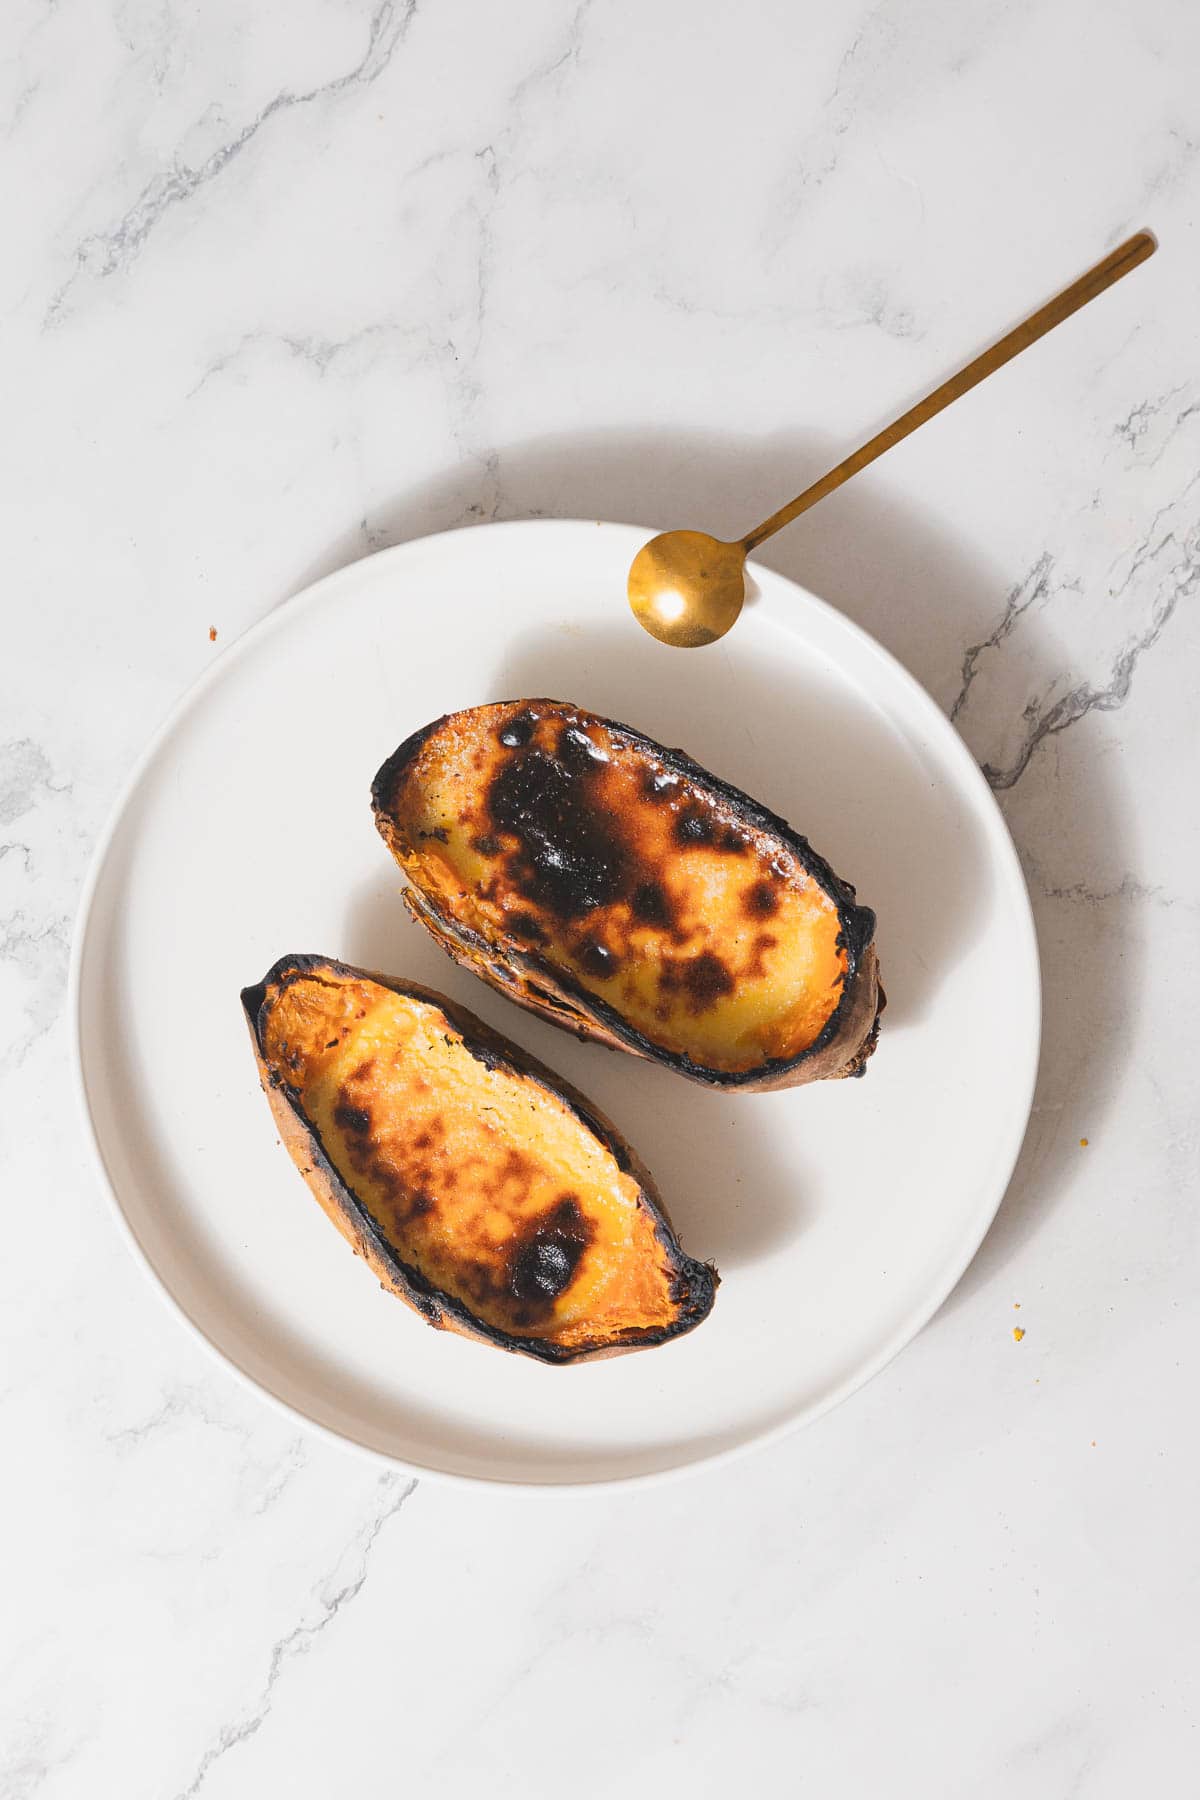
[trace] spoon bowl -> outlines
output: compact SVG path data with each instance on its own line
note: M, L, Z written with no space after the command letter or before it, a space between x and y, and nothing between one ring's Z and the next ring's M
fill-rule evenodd
M631 565L628 581L629 604L643 628L660 641L674 647L700 647L716 641L730 630L740 614L745 596L745 546L742 542L728 543L700 531L678 530L657 535L641 548Z

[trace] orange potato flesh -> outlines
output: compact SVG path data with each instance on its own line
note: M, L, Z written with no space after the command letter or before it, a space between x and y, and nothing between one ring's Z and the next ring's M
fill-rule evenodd
M451 716L422 743L390 800L385 835L406 871L435 907L490 942L507 940L537 955L612 1007L656 1048L713 1070L736 1072L799 1055L817 1040L838 1006L848 963L836 903L778 838L749 824L727 798L658 761L643 743L587 715L541 712L533 701L525 707L484 707Z
M469 1043L437 1004L363 978L348 980L313 974L294 978L266 1005L260 1027L266 1072L291 1088L341 1180L370 1214L402 1260L496 1331L571 1348L608 1340L630 1330L660 1331L678 1322L671 1257L639 1185L561 1096Z

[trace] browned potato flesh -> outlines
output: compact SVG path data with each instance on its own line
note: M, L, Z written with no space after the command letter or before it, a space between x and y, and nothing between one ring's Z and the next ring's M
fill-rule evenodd
M714 1272L682 1254L651 1182L612 1129L541 1067L441 996L319 959L295 957L276 965L264 983L243 996L267 1089L293 1155L325 1209L390 1287L432 1320L556 1362L661 1341L698 1323L712 1306Z
M455 956L524 1004L584 1034L648 1055L719 1086L777 1085L855 1070L870 1048L880 1004L869 910L787 824L686 758L623 726L557 701L520 701L456 712L408 740L381 769L373 791L378 826L411 881L409 906Z

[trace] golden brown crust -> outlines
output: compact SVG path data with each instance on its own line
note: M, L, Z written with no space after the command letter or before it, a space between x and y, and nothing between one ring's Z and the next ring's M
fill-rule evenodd
M313 957L288 957L276 964L262 983L242 993L256 1062L281 1140L320 1206L358 1255L362 1255L383 1286L434 1325L554 1363L591 1360L663 1342L700 1322L710 1309L717 1279L715 1271L683 1254L649 1172L605 1119L568 1085L464 1009L428 989ZM435 1010L470 1051L470 1061L526 1081L565 1106L577 1129L615 1162L621 1181L636 1192L635 1235L644 1246L640 1264L628 1266L632 1286L619 1294L626 1308L615 1326L610 1312L598 1314L599 1323L531 1321L530 1330L508 1329L474 1312L461 1295L438 1288L407 1256L402 1230L369 1208L346 1175L344 1146L327 1143L303 1105L300 1086L311 1071L296 1055L284 1063L267 1048L273 1007L295 982L357 983L416 1000ZM598 1196L580 1202L577 1220L590 1235L600 1219ZM655 1306L640 1323L633 1296L643 1291L655 1296ZM478 1277L481 1251L474 1246L471 1266Z
M411 883L404 896L408 909L454 959L523 1007L579 1037L661 1063L705 1085L736 1091L769 1091L861 1073L876 1043L882 1002L872 912L787 823L689 760L629 729L554 700L522 700L468 710L434 722L401 745L378 773L372 790L377 828ZM775 1006L775 1020L746 1028L747 1007ZM812 965L821 981L797 973Z
M419 891L408 887L401 896L412 917L424 926L452 959L534 1014L582 1039L657 1062L661 1060L651 1049L622 1039L600 1018L581 1010L576 996L559 982L553 969L538 968L536 980L498 959L493 961L485 944L463 945ZM877 956L873 945L868 946L847 1008L834 1035L804 1063L769 1070L757 1078L740 1080L735 1091L746 1093L780 1091L812 1081L860 1077L876 1046L886 997L879 981ZM683 1071L694 1079L704 1079L690 1068Z

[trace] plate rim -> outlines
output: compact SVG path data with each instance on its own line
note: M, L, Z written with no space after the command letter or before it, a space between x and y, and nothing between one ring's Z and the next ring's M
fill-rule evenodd
M830 617L888 668L957 763L995 835L995 850L1008 861L1029 979L1030 1042L1023 1093L1004 1154L996 1159L996 1192L972 1218L961 1245L930 1290L875 1353L816 1402L725 1447L660 1468L598 1477L541 1481L488 1473L464 1473L401 1457L313 1417L244 1368L185 1307L151 1259L126 1212L102 1148L88 1090L82 1027L82 983L94 901L118 832L144 778L169 736L197 702L259 641L317 605L367 567L401 561L438 540L481 531L510 536L542 534L551 529L611 530L649 538L648 529L619 521L556 517L472 522L404 541L344 564L277 603L236 637L177 697L148 738L119 787L93 848L73 920L66 1001L70 1064L77 1109L92 1168L122 1238L154 1292L217 1364L282 1416L338 1446L415 1478L459 1488L529 1496L589 1496L661 1485L724 1466L781 1441L822 1418L868 1384L916 1338L941 1309L973 1261L1005 1199L1028 1130L1040 1065L1043 1019L1040 953L1029 891L1007 820L979 765L951 721L917 677L864 627L792 578L750 560L746 566L752 578L760 573L795 590L807 603Z

